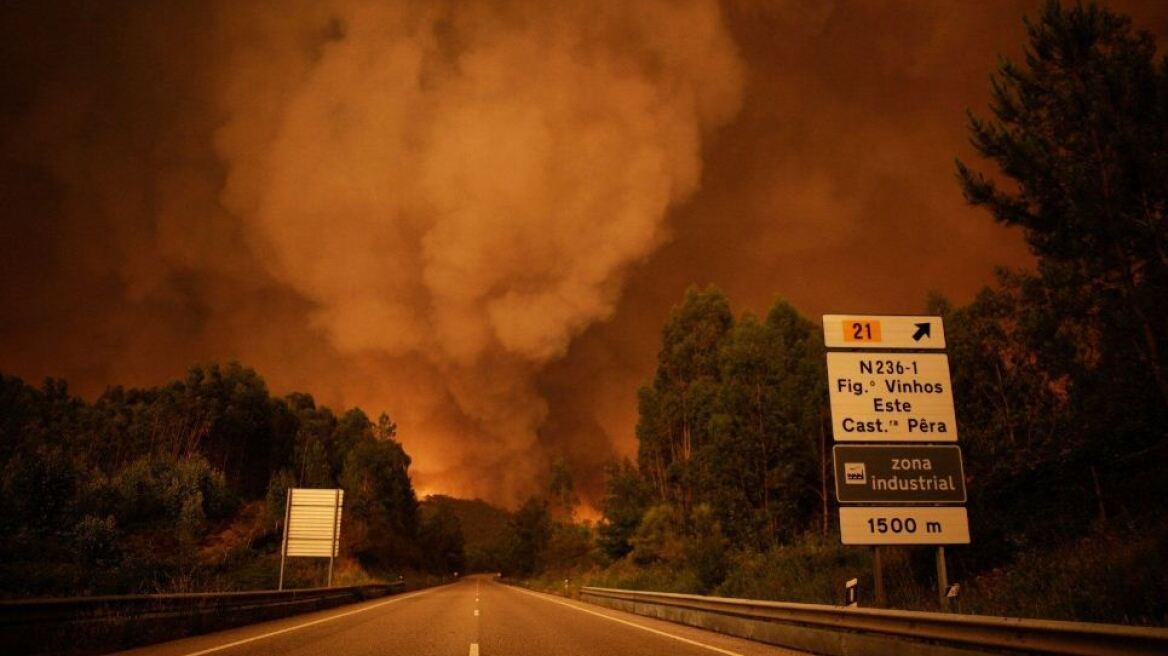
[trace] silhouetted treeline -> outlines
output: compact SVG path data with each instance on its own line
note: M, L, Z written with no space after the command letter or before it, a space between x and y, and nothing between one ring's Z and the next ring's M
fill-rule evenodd
M821 330L785 302L776 303L763 320L750 315L734 319L726 296L716 288L689 289L680 305L676 306L664 328L656 376L639 390L638 463L615 463L608 471L607 493L600 504L604 517L597 529L599 546L609 559L624 559L641 566L665 565L679 574L673 586L710 592L727 576L730 552L761 552L793 541L808 532L824 536L832 519L830 455L830 430Z
M397 428L384 413L375 424L358 408L338 415L301 392L274 398L255 371L235 363L194 367L184 380L149 389L110 388L92 404L70 395L63 380L48 379L38 390L13 377L0 376L0 588L7 594L56 594L270 586L280 539L286 487L340 487L346 490L342 543L345 553L370 572L390 572L409 567L445 572L462 565L461 533L447 515L422 520L408 473L410 459L395 438Z

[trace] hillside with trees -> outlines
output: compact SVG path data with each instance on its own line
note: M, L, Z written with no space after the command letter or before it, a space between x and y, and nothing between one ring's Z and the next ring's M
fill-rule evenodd
M461 557L461 537L448 516L422 517L409 476L410 458L395 439L397 428L385 413L375 422L358 408L338 414L300 392L274 398L257 372L236 363L192 367L185 379L150 389L111 388L90 404L70 394L64 380L48 379L39 389L11 376L0 377L0 588L8 595L50 595L272 588L276 581L286 488L291 487L343 487L346 491L339 581L398 576L405 570L447 572L448 561L432 556L438 552L457 562ZM292 559L289 574L292 585L315 585L323 582L318 562Z
M463 538L464 564L462 571L498 571L503 568L506 553L510 538L509 523L511 516L508 512L478 499L461 499L444 495L430 495L421 501L423 512L444 513L454 517L457 521ZM451 571L460 571L457 567Z

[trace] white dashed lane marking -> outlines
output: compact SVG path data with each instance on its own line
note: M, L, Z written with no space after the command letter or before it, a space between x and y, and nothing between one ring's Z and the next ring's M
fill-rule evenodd
M189 653L183 656L200 656L242 645L311 626L320 624L367 611L430 592L435 589L431 589L392 598L388 600L363 608L338 614L275 631L252 637Z

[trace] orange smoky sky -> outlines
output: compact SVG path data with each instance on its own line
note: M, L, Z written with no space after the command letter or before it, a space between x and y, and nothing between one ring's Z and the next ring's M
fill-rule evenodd
M661 325L687 285L713 283L725 289L739 311L761 312L782 296L811 317L829 311L912 312L932 289L962 303L992 279L993 266L1029 263L1021 237L964 205L953 175L953 157L976 161L966 141L964 109L983 112L997 55L1018 57L1036 2L766 2L693 0L636 2L125 2L5 3L0 14L0 370L30 379L59 375L90 398L110 384L155 385L179 376L191 363L234 358L258 369L275 393L305 390L325 404L388 412L397 420L419 490L481 497L509 505L539 489L551 459L565 457L588 501L597 498L602 463L634 452L635 388L652 374ZM1168 32L1168 6L1109 2L1159 37Z

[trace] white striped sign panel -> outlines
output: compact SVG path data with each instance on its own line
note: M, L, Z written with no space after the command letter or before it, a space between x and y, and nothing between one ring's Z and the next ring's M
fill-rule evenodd
M292 488L291 492L289 517L287 531L286 556L327 557L339 555L339 542L344 491L339 489L322 489Z

